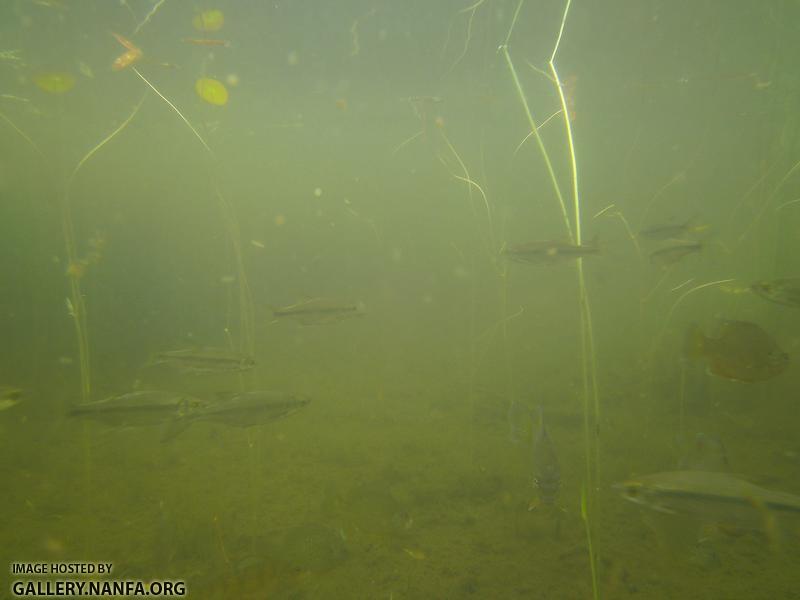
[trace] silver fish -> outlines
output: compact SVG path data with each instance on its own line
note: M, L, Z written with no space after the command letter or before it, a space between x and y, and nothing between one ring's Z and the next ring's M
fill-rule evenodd
M649 256L651 263L663 267L667 267L675 264L688 255L699 252L703 249L703 243L699 242L682 242L673 244L652 252Z
M348 303L322 298L313 298L283 307L272 307L274 319L290 318L304 325L326 324L336 322L348 318L363 316L366 314L366 305L362 302Z
M200 400L187 395L167 391L150 390L146 391L137 391L109 397L98 401L75 405L67 412L68 416L91 418L115 426L141 426L162 424L169 421L183 413L196 409L204 403Z
M214 421L234 426L247 427L258 425L288 416L308 405L311 401L307 397L289 393L270 391L252 391L248 392L218 394L217 400L182 413L175 417L164 433L161 441L167 441L175 437L196 421Z
M705 471L672 471L653 474L632 479L614 486L625 499L659 512L674 515L684 515L739 525L771 526L770 513L792 513L800 515L800 497L787 493L769 490L724 473Z
M533 483L538 495L538 502L534 501L529 507L531 511L539 505L550 506L556 506L561 485L561 475L559 462L555 449L544 422L543 409L539 406L539 422L538 429L535 433L533 443Z
M208 373L239 372L252 369L256 363L253 357L225 349L209 347L205 348L192 348L165 352L157 354L150 365L166 364L186 373Z
M563 241L535 241L507 246L501 253L514 261L529 264L555 264L559 262L581 258L588 256L600 254L600 248L596 237L588 244L578 245Z
M702 233L708 229L709 225L699 225L693 224L695 220L694 218L683 223L652 226L639 232L639 236L653 240L681 239Z
M800 278L783 278L770 281L762 281L752 284L749 289L757 295L767 300L772 302L789 306L800 307Z

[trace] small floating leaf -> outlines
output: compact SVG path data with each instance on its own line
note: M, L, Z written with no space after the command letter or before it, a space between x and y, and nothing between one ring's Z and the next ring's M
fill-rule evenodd
M198 95L208 103L218 106L224 106L228 101L228 93L226 88L220 81L209 78L201 78L196 81L195 89Z
M204 11L194 17L192 22L195 29L201 32L215 32L222 28L224 21L224 15L222 11L215 9Z

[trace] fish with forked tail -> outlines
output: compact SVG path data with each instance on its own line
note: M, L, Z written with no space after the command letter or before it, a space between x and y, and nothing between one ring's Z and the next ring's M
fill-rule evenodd
M528 264L553 264L599 254L602 253L596 236L587 244L579 244L563 241L535 241L511 245L504 248L501 253L513 261Z
M167 427L162 437L162 441L170 441L196 421L213 421L240 427L254 426L286 417L310 404L310 398L296 394L273 391L251 391L236 393L218 393L218 400L177 415Z

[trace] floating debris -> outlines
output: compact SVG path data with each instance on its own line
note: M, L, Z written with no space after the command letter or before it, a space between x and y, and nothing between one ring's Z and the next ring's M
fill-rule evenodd
M731 380L745 382L754 382L770 379L782 373L789 365L789 357L777 344L772 337L756 324L744 321L724 320L720 326L718 336L713 338L706 337L697 325L691 326L687 333L685 343L685 354L691 358L703 358L708 362L708 370L713 374Z
M124 69L138 62L143 56L142 51L129 40L119 34L111 32L112 34L121 45L126 48L126 52L116 58L112 64L112 70L119 71Z
M208 47L225 47L227 48L231 46L230 42L226 40L215 39L199 38L182 38L181 42L188 43L194 45Z
M275 319L290 318L304 325L326 324L336 322L344 319L363 316L367 313L364 302L350 303L321 298L315 298L302 301L295 304L283 307L271 307Z
M749 289L757 295L769 301L780 304L789 306L800 307L800 278L783 278L770 281L762 281L752 284Z
M508 246L501 252L510 259L520 263L533 264L554 264L561 261L572 260L589 256L600 254L600 249L596 237L588 244L579 245L563 241L535 241Z

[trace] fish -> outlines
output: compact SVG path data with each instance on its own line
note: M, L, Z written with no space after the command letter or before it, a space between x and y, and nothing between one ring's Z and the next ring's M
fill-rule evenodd
M578 245L570 242L560 241L535 241L507 246L501 252L510 259L517 262L531 264L554 264L560 261L582 258L588 256L600 254L600 248L596 237L588 244L582 244Z
M230 351L226 349L206 347L176 350L160 353L156 355L150 365L156 365L165 364L178 369L183 372L196 374L209 373L238 372L250 370L255 366L256 362L252 356Z
M634 478L613 486L626 500L665 514L698 517L740 525L749 522L772 525L769 513L800 514L800 497L789 493L769 490L728 474L718 472L685 470L663 472Z
M165 431L162 437L162 443L174 438L196 421L212 421L240 427L251 427L286 417L307 406L311 402L308 397L290 393L271 391L251 391L234 393L221 393L217 395L217 400L181 413L174 418Z
M775 303L789 306L800 307L800 278L784 278L768 281L760 281L753 284L749 287L750 291L762 298Z
M5 386L0 386L0 411L8 410L21 402L22 398L22 389Z
M293 319L303 325L327 324L354 317L364 316L367 308L363 302L349 303L322 298L313 298L283 307L271 307L275 320L286 318Z
M674 265L688 255L699 252L704 248L703 243L699 242L680 242L664 247L653 252L649 255L650 263L664 267Z
M708 371L717 376L735 381L746 382L756 382L770 379L784 372L789 363L789 355L783 351L769 334L756 324L744 321L722 320L717 337L706 337L696 324L688 328L683 352L690 358L707 360Z
M215 47L230 47L231 43L226 40L215 39L197 38L182 38L182 42L200 46Z
M143 390L113 396L97 401L75 405L68 410L67 415L71 417L80 417L94 419L113 426L142 426L163 424L185 412L197 409L205 403L201 400L188 395L174 392L154 390Z
M556 505L561 485L561 475L559 462L554 445L546 429L542 407L539 407L539 423L533 439L533 484L538 496L538 501L534 500L529 506L530 511L540 506L552 507Z
M680 224L667 224L650 227L639 232L640 236L648 239L655 240L678 239L687 237L705 232L710 227L707 225L693 225L694 218Z

